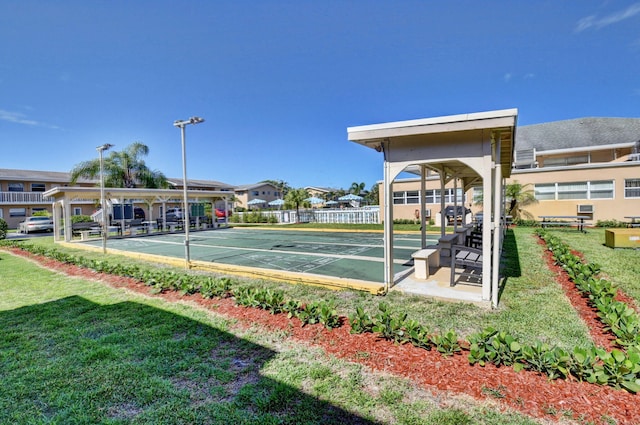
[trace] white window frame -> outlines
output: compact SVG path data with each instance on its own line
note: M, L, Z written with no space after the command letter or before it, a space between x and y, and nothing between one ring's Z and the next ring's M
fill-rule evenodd
M570 201L575 200L606 199L615 199L615 184L614 180L598 180L596 181L568 182L552 183L542 183L534 185L534 196L538 201L555 200L566 200ZM602 189L598 186L608 185L608 188ZM592 196L596 194L605 194L605 196ZM611 195L606 195L609 191Z
M26 208L9 208L9 216L12 217L26 217L27 215Z
M640 198L640 178L634 178L630 179L625 179L624 184L624 198L627 199L636 199ZM629 194L634 192L638 194L635 196ZM636 186L630 186L628 185L633 182Z

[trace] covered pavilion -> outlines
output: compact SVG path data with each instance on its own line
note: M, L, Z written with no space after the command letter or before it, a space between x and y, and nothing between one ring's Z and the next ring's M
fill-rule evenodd
M444 193L445 185L453 182L456 194L458 186L465 191L473 187L481 187L483 195L482 203L484 216L481 226L482 240L482 301L490 302L493 307L498 305L499 282L499 268L503 236L504 196L504 180L510 176L517 119L517 109L500 110L352 127L347 129L349 140L384 153L384 282L386 291L403 277L393 276L393 182L403 172L412 172L421 176L420 204L422 227L422 247L426 248L425 195L425 184L428 170L436 172L440 176L441 193ZM446 219L441 217L441 237L446 235ZM445 210L445 198L441 195L441 215ZM458 225L454 219L454 227Z
M54 242L61 242L63 237L65 242L70 242L72 238L72 231L63 232L64 223L71 223L72 211L72 205L77 202L91 200L98 200L102 197L100 187L55 187L43 193L43 197L53 197ZM104 188L107 204L112 204L114 200L124 203L124 199L134 202L145 202L149 208L149 218L153 217L153 205L162 204L162 214L163 222L166 222L165 214L167 210L166 202L183 203L183 191L174 189L119 188L111 188ZM221 200L225 202L225 212L229 209L227 203L235 193L228 191L187 190L188 203L199 203L210 202L212 206L212 212L215 212L215 203Z

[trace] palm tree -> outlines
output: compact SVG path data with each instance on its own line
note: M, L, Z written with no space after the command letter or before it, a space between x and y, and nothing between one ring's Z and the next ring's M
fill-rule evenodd
M379 186L376 182L371 188L367 193L365 197L366 200L369 205L378 205L380 204L379 199Z
M506 185L505 190L506 214L512 216L513 221L524 217L530 219L534 218L526 211L522 208L538 202L534 195L534 191L528 187L532 186L529 184L522 185L517 180L512 183Z
M110 187L133 188L137 187L150 188L168 188L169 185L166 178L163 173L150 169L145 163L142 157L148 155L149 147L139 142L135 142L122 151L111 151L108 157L104 158L105 186ZM99 178L100 168L100 163L99 158L78 163L71 171L71 184L75 184L80 177L91 179Z
M292 207L296 209L296 218L299 222L299 207L305 204L305 199L309 198L309 194L307 190L303 188L293 189L288 192L285 198L285 208L292 208Z
M358 197L363 190L364 192L364 190L366 186L364 182L361 183L353 182L350 188L349 192L355 195L358 195Z

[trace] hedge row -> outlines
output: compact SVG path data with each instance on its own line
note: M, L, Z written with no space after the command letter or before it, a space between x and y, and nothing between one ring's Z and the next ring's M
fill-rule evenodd
M576 348L571 352L539 342L531 344L522 343L507 333L488 328L461 341L453 330L440 334L431 332L429 328L407 317L406 312L393 312L387 303L381 302L377 315L371 316L360 307L348 317L352 333L370 332L379 334L383 338L400 344L409 343L417 347L428 350L434 348L445 356L467 351L469 363L483 366L489 363L499 366L511 366L518 370L528 370L546 374L550 379L571 378L592 383L622 388L634 393L640 391L640 349L637 344L626 344L627 351L614 350L610 353L601 348ZM48 248L20 242L1 241L0 246L16 247L63 262L101 272L134 278L153 288L153 292L178 291L184 294L200 293L205 298L221 297L233 297L238 305L264 309L274 314L284 314L301 319L302 325L319 323L330 329L341 326L342 322L333 304L325 302L304 303L286 298L282 291L253 287L236 287L236 283L228 277L215 277L141 267L136 265L123 265L61 252L54 248ZM576 267L567 267L576 275L594 277L598 266L580 266L572 257L569 262ZM609 285L596 283L591 281L590 287L604 288L599 291L606 299L612 291ZM571 258L554 242L553 249L562 258ZM618 337L623 342L629 338Z

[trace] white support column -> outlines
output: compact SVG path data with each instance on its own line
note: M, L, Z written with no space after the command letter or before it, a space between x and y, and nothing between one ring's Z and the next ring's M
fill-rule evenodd
M491 254L492 250L491 243L491 237L493 226L494 226L492 208L493 194L492 177L492 163L490 155L484 155L483 192L483 212L482 235L482 248L483 254L482 275L482 299L488 302L491 298Z
M52 205L53 218L54 224L54 242L60 242L61 238L61 211L62 205L61 201L54 201Z
M71 242L72 238L73 228L71 217L71 206L69 201L65 199L63 202L63 212L65 227L64 238L65 242Z
M388 292L394 281L393 264L394 257L393 256L393 194L391 174L391 165L385 158L384 167L384 179L385 207L384 234L384 277L385 293Z
M453 178L454 182L454 221L454 235L457 231L457 214L458 210L457 189L458 179L459 178L455 177Z
M445 206L445 184L446 186L445 179L444 170L440 170L439 174L440 178L440 194L441 192L440 201L440 213L441 233L441 237L444 237L446 233L446 228L445 230L446 225Z
M426 191L426 167L423 163L421 166L421 185L419 198L420 206L421 240L421 246L423 249L426 248Z
M498 137L492 145L494 151L495 165L493 172L494 188L494 216L495 230L493 234L492 270L491 279L491 299L493 308L497 308L498 302L498 294L499 272L501 249L502 227L501 223L503 212L502 183L502 179L500 151L500 138Z

